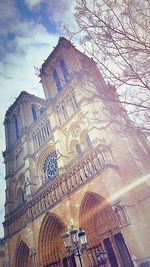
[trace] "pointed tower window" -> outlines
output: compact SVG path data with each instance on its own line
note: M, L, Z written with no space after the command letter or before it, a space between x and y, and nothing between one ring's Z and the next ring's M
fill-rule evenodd
M87 147L92 147L92 143L90 138L88 134L87 133L86 141Z
M37 119L37 115L36 110L34 105L32 105L32 111L33 121L35 122Z
M62 89L62 88L59 78L58 74L55 68L53 71L53 77L58 91L59 93Z
M62 70L65 81L67 82L69 74L68 75L68 71L65 63L63 59L60 59L60 63L61 69Z
M77 154L81 154L82 152L80 144L76 144L75 147Z
M75 110L78 108L78 104L76 100L75 95L72 95L72 100L73 106Z
M41 116L44 112L44 107L41 107L40 110L40 114Z
M18 204L21 205L25 202L25 200L24 193L22 188L19 188L18 191L18 195L17 193L18 197Z
M17 116L14 116L15 124L15 128L17 141L19 138L19 126Z
M62 106L61 104L63 113L65 119L69 118L68 117L68 114L65 103L63 102Z

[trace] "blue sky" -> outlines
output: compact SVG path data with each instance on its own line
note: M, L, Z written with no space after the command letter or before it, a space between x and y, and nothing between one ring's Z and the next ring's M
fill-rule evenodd
M6 110L14 101L17 96L24 90L41 97L44 97L42 87L35 73L34 67L39 68L57 43L59 36L64 36L66 35L63 29L63 24L68 25L73 28L76 25L73 17L75 0L61 0L57 1L51 0L0 0L0 77L0 123L0 150L5 151L5 144L3 122ZM2 225L4 213L4 208L3 210L5 195L4 193L5 189L5 183L4 176L5 178L3 159L0 155L0 194L1 198L0 205L0 237L3 237L3 230Z

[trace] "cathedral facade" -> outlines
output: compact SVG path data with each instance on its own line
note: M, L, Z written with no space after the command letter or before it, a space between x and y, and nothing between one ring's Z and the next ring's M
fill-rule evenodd
M23 91L6 113L5 120L6 149L3 153L6 170L6 195L4 228L5 236L5 265L11 267L33 267L80 266L79 258L73 255L74 259L69 258L63 243L62 234L73 225L77 229L82 228L86 232L88 243L82 256L82 264L86 267L102 266L121 267L132 267L136 264L140 265L144 261L150 261L150 249L148 237L150 233L150 215L149 211L150 205L150 183L148 179L150 174L149 146L145 137L140 133L135 131L132 121L128 118L125 110L119 100L115 87L105 82L94 60L79 51L65 38L61 37L53 51L43 64L40 70L40 77L46 99L40 98ZM107 259L104 266L100 263L97 254L98 250L105 251Z

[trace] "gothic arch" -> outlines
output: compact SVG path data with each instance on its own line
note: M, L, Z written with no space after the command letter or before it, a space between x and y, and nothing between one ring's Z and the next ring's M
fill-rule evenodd
M79 145L81 149L81 146L78 140L73 139L70 144L70 152L76 154L76 155L80 153L77 153L76 146Z
M37 108L35 104L32 104L31 107L32 112L33 122L36 122L37 118Z
M16 196L17 198L17 193L19 188L21 187L24 188L25 177L23 172L21 172L16 178L15 184L16 192Z
M87 256L85 259L86 266L98 266L100 265L94 265L99 263L98 262L94 263L93 261L94 257L97 262L97 260L96 253L97 249L104 249L108 252L107 257L109 261L111 267L119 267L118 262L117 255L115 250L115 246L112 240L112 234L119 232L119 228L117 219L115 214L110 204L101 196L96 193L91 192L87 192L84 197L81 204L79 215L79 221L80 225L86 232L88 239L88 245ZM105 248L105 243L109 244L109 250L106 246Z
M96 245L100 242L101 236L107 232L111 231L112 229L117 228L119 229L118 224L118 222L115 214L110 204L101 196L96 193L90 192L86 192L85 196L83 198L80 209L79 214L79 222L81 226L85 229L89 238L89 245L91 246Z
M40 266L45 266L51 263L55 263L61 260L65 254L63 242L61 238L61 234L62 234L65 228L65 225L61 219L56 215L52 213L47 213L44 218L41 226L39 235L38 244L38 250Z
M84 123L81 119L80 122L78 119L77 121L72 123L68 129L66 137L66 145L67 151L73 151L71 150L72 148L72 141L77 140L79 140L76 142L79 142L80 138L80 134L85 130L86 126L85 121Z
M83 146L85 150L86 149L91 146L92 146L92 144L88 130L89 129L86 129L82 131L80 135L80 142Z
M109 261L110 267L117 267L122 266L127 267L133 267L133 265L129 251L126 244L123 236L120 232L118 221L110 203L101 196L96 193L87 192L84 197L81 204L79 215L79 222L81 227L86 231L88 239L88 248L86 253L87 257L84 259L87 267L92 266L99 266L98 264L97 251L104 249L107 255L107 262Z
M18 244L17 246L15 260L15 267L32 267L32 260L30 256L30 250L26 243L25 242L21 240Z
M24 201L25 203L25 198L24 189L23 191L22 187L19 187L17 191L17 205L19 206L23 205Z
M65 81L67 82L68 78L69 75L68 70L66 66L66 61L65 63L64 58L61 57L59 62L60 62L61 71L62 71Z
M23 172L21 172L16 178L14 184L15 201L15 207L17 207L22 204L23 204L23 203L25 200L25 187L24 189L25 183L25 177Z
M18 187L23 185L24 181L24 173L23 172L19 173L19 174L16 178L16 186Z

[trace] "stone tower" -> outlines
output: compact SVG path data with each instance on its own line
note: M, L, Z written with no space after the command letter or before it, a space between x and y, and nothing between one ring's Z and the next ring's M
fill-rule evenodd
M107 255L107 266L116 267L132 267L135 259L139 262L149 257L150 253L148 238L150 217L148 212L150 203L149 198L149 147L145 136L136 132L132 121L127 117L126 112L120 103L115 87L105 83L95 61L82 53L66 39L61 37L53 51L43 64L40 70L41 81L45 96L45 100L23 91L6 113L4 124L6 136L6 149L3 153L6 170L6 184L5 223L4 221L6 256L7 264L11 267L28 267L69 266L71 261L73 266L79 266L78 256L69 258L65 250L61 236L64 231L72 225L77 228L83 227L88 237L88 246L81 259L85 267L100 266L97 251L105 251Z

